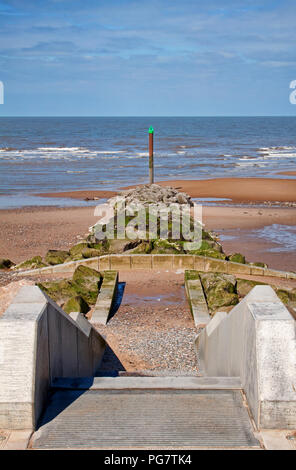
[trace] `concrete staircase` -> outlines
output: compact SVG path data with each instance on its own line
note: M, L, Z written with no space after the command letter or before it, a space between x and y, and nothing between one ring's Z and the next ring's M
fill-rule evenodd
M256 439L245 401L239 378L171 377L120 377L58 378L53 383L47 408L42 417L39 429L33 434L32 445L33 449L72 449L167 448L179 449L184 448L260 448L260 442Z

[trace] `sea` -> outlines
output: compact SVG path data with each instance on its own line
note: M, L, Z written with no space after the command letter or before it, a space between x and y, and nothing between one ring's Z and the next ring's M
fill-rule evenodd
M49 199L37 196L40 193L86 189L105 190L117 189L132 184L148 183L148 130L151 125L154 129L154 152L155 180L192 179L202 179L228 177L278 177L278 173L295 169L296 157L296 117L23 117L0 117L0 208L21 207L27 205L49 205ZM60 198L50 199L50 205L82 205L84 202Z

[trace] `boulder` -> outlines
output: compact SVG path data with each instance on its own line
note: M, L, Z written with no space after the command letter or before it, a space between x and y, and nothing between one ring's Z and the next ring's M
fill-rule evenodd
M82 253L85 248L88 248L88 243L86 242L81 242L71 247L69 251L69 254L72 260L76 260L84 258L83 257Z
M237 279L237 292L240 297L245 297L253 288L254 287L258 285L264 285L264 283L250 280L241 279Z
M239 253L234 253L236 254L233 254L228 257L229 261L238 263L245 264L246 262L245 256Z
M71 281L65 280L61 280L59 281L54 281L39 283L37 284L40 289L44 292L51 298L60 306L61 306L66 302L72 297L77 295L75 287Z
M284 289L276 289L276 293L277 295L284 304L288 304L290 300L290 293Z
M153 248L150 253L153 254L180 254L184 253L184 250L181 243L178 241L166 240L162 239L158 239L153 241Z
M137 247L132 248L132 247L128 249L128 253L135 254L150 254L153 249L153 245L152 241L142 241L135 246Z
M82 257L84 258L88 258L97 257L101 255L102 254L100 250L97 250L93 248L84 248L82 252Z
M42 257L40 256L36 256L19 264L15 266L14 265L14 269L35 269L44 267L48 266L42 261Z
M78 266L73 275L72 284L75 289L77 294L82 296L87 303L91 304L95 304L99 292L99 288L101 284L103 278L100 272L86 266Z
M68 251L58 250L49 250L47 253L45 258L46 262L50 265L55 265L64 263L69 257L69 253Z
M213 249L204 250L200 249L198 250L194 250L186 252L189 254L203 256L211 258L219 259L224 260L226 259L226 255L225 254Z
M0 269L8 269L15 265L10 259L1 259L0 257Z
M72 312L79 312L85 314L90 310L90 308L86 301L80 296L74 296L76 297L72 297L63 305L63 309L66 313L70 314Z
M214 311L223 307L232 306L236 305L239 301L238 295L236 291L236 280L235 276L219 273L200 273L200 277L206 298L208 305L209 310L213 312Z

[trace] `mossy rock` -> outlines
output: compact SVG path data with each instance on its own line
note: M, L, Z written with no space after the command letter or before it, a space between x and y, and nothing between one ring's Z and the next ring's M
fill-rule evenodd
M260 285L264 285L264 283L250 280L241 279L237 279L237 292L240 297L243 297L247 295L255 286Z
M153 245L152 241L142 241L134 248L127 250L130 252L128 253L137 254L150 254L153 249Z
M239 253L237 253L230 255L228 258L229 261L238 263L245 264L246 262L245 256Z
M198 249L205 251L213 250L223 253L222 247L219 243L214 240L210 240L208 239L206 240L202 240L201 247Z
M51 298L60 306L66 302L70 298L77 295L77 292L71 281L65 280L59 281L54 281L39 283L37 284L40 289L44 292Z
M84 248L82 252L82 257L88 259L88 258L97 257L101 255L101 251L97 250L93 248Z
M208 250L202 250L198 249L200 250L193 250L188 252L188 254L203 256L211 258L219 259L224 260L226 259L226 255L223 253L219 253L221 252L212 249Z
M214 240L214 239L210 232L206 231L207 230L202 229L202 240Z
M82 296L87 303L91 304L95 304L99 292L99 288L101 284L103 278L100 272L86 266L80 266L76 268L76 269L73 275L72 281L72 285L73 285L77 293Z
M44 267L48 266L42 261L42 257L40 256L36 256L19 264L15 266L15 269L35 269Z
M214 311L222 307L233 306L239 302L239 298L236 289L236 280L235 276L219 273L201 273L200 277L208 305L209 311Z
M123 253L123 252L128 250L131 245L132 242L136 242L135 241L128 239L116 239L112 240L109 240L109 246L108 251L109 253L118 254ZM141 243L139 242L141 241L137 241L137 244Z
M48 264L51 265L55 265L64 263L68 258L69 257L69 253L68 251L58 250L49 250L46 255L45 259Z
M0 259L0 269L9 269L13 266L15 266L15 262L14 264L10 259Z
M185 281L190 280L195 280L199 279L199 272L194 270L186 270L185 273Z
M296 302L296 288L295 288L289 291L289 297L292 302Z
M288 304L290 300L289 293L289 292L283 289L276 289L276 293L277 295L284 304Z
M69 251L69 254L72 259L75 259L80 256L81 257L77 259L81 259L83 257L82 254L83 250L86 248L88 248L88 243L86 242L81 242L71 247Z
M88 243L88 247L100 251L102 255L103 254L108 253L110 248L110 242L108 239L104 239L104 240L93 242L95 243Z
M72 297L63 305L63 309L66 313L70 314L72 312L79 312L85 314L90 310L90 308L86 301L80 296L74 296L76 297Z
M179 241L173 241L161 239L158 239L153 241L153 249L151 250L151 254L183 254L184 252L183 245L184 244Z

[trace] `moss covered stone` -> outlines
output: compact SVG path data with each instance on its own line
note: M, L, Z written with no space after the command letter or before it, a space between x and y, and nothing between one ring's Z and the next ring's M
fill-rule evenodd
M142 241L134 248L128 249L129 253L136 254L150 254L153 249L153 245L152 241Z
M77 295L77 291L71 281L65 280L61 280L59 281L55 281L40 283L37 284L39 288L55 301L58 305L62 305L70 298Z
M291 299L290 298L290 292L283 289L276 289L276 293L277 295L284 304L288 304L289 303Z
M264 283L250 280L241 279L237 279L237 292L240 297L243 297L247 295L255 286L260 285L264 285Z
M82 252L82 257L88 259L88 258L97 257L101 255L101 251L97 250L93 248L84 248Z
M15 266L15 269L35 269L44 267L48 266L42 261L42 257L40 256L36 256L19 264Z
M64 263L69 257L69 253L68 251L58 250L49 250L47 253L45 258L46 262L50 265L55 265Z
M86 242L82 242L75 245L70 248L69 253L70 257L74 260L83 258L82 253L85 248L88 248L88 243Z
M239 302L239 298L236 289L236 280L235 276L219 273L201 273L200 277L206 298L208 305L209 310L214 311L222 307L231 306L235 305Z
M238 263L245 264L246 262L245 256L239 253L234 253L236 254L233 254L228 257L229 261Z
M90 310L90 308L86 301L80 296L74 296L76 297L72 297L63 305L63 309L66 313L70 314L72 312L79 312L85 314Z
M193 250L189 252L189 254L203 256L211 258L219 259L224 260L226 259L226 255L225 254L215 250L214 249L204 250L198 249L200 250Z
M1 259L0 257L0 269L8 269L15 265L11 260L7 259Z
M179 241L166 240L162 239L158 239L153 241L153 248L151 251L152 254L180 254L185 253L183 247L183 243Z
M95 304L103 277L99 272L89 267L85 266L80 266L76 268L76 269L73 275L72 284L78 294L82 296L88 304Z
M192 280L198 280L199 278L199 272L195 270L186 270L185 273L185 281Z

